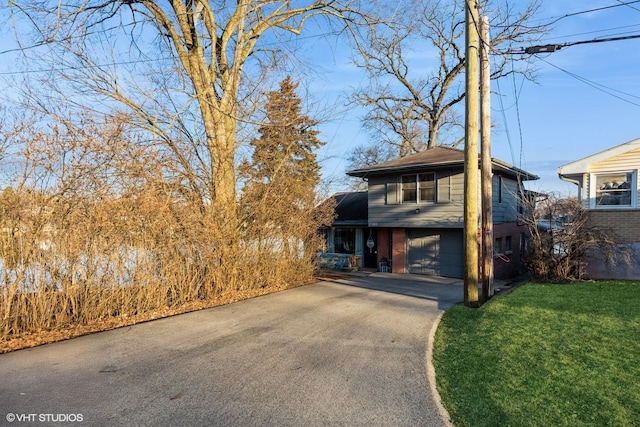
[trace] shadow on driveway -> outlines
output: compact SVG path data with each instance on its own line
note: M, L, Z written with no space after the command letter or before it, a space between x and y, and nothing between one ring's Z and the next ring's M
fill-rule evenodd
M378 273L365 274L346 274L343 278L331 280L333 282L362 288L435 301L438 303L438 308L444 311L456 304L463 301L463 284L462 279L452 278L448 278L437 276L427 276L408 274Z

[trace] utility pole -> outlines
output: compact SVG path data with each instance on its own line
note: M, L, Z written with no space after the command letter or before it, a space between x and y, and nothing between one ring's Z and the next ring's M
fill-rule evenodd
M466 32L465 40L466 48L466 58L465 63L466 81L464 173L464 230L463 234L464 256L464 305L476 308L479 304L478 297L478 185L479 162L478 149L479 127L479 74L478 70L479 56L479 36L478 31L479 17L477 0L465 0Z
M481 134L481 192L482 220L481 224L482 234L482 303L487 301L493 296L493 239L492 206L492 175L491 152L491 127L490 104L490 72L489 51L490 47L489 20L487 16L482 16L480 27L480 62Z

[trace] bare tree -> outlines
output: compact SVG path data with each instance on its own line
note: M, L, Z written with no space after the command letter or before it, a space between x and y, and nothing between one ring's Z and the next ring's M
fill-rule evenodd
M300 34L309 20L323 18L329 24L336 21L342 28L368 23L368 18L355 0L261 1L217 2L202 0L165 1L130 0L126 1L94 1L63 3L47 1L10 1L14 16L25 16L34 28L36 37L32 43L50 46L47 57L51 59L51 72L71 85L48 79L49 93L69 94L69 88L75 89L75 96L67 96L63 101L68 105L88 106L95 112L108 113L124 107L137 126L148 132L151 145L173 161L176 177L191 193L200 197L202 205L220 226L220 232L232 245L237 236L236 185L235 161L239 125L246 116L244 99L256 92L265 70L272 66L281 53L279 33ZM42 107L52 113L60 99L49 99L42 90L31 95Z
M368 71L370 78L369 86L354 92L352 101L369 109L363 123L374 137L373 144L390 146L392 149L380 149L378 153L403 156L439 145L457 145L461 143L463 129L455 108L465 98L463 76L465 61L464 36L465 0L450 1L432 0L427 2L400 2L394 16L398 18L385 29L378 27L371 28L366 43L360 46L360 57L356 59L356 65ZM499 6L498 2L482 1L481 13L490 17L492 31L491 42L492 47L534 39L544 31L544 27L526 25L531 21L539 7L539 0L533 0L526 8L519 10L508 5ZM492 78L498 78L514 72L523 73L530 78L532 72L525 68L509 68L510 58L494 55ZM365 166L354 163L354 167Z

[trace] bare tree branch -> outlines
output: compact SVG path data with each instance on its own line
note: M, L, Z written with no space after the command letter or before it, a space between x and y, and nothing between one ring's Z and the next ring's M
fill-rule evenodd
M371 78L369 86L353 92L352 101L369 109L364 123L377 141L383 141L393 147L391 153L395 156L404 156L437 145L458 145L461 140L461 125L456 108L465 98L464 85L461 80L465 63L464 38L464 1L458 0L449 2L432 0L428 2L402 2L406 7L397 14L398 19L392 22L383 31L378 27L370 29L366 44L361 44L359 52L361 56L355 59L356 65L366 70ZM494 27L491 42L493 46L533 39L545 31L544 27L531 27L526 25L533 17L539 6L539 0L534 0L523 9L486 1L482 4L482 13L488 15ZM532 73L528 67L509 69L510 58L496 57L492 78L499 78L514 72L521 73L531 79Z

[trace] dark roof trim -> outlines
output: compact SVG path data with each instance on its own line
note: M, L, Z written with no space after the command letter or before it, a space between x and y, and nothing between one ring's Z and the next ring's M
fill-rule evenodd
M523 180L537 180L541 178L537 175L533 174L511 165L498 159L493 158L491 159L493 166L493 170L501 170L519 177Z
M364 168L348 171L346 175L357 177L365 178L369 176L375 176L418 171L450 169L456 167L464 167L464 151L446 147L437 147L423 151L423 152ZM492 158L492 170L510 176L524 180L536 180L540 178L536 175L525 171L500 160Z

